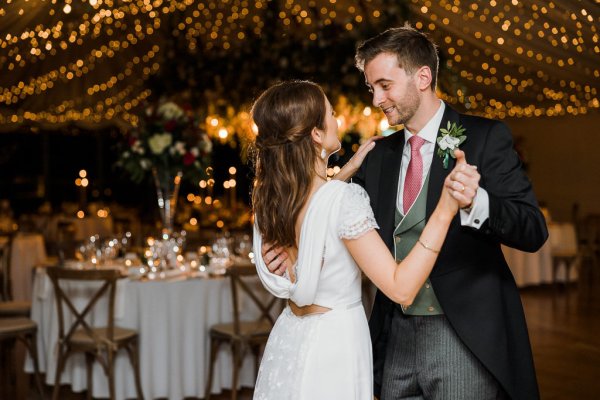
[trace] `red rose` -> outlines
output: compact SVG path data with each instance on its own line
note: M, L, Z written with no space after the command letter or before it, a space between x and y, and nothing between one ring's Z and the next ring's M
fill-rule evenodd
M169 121L165 123L164 127L167 132L171 132L176 128L177 124L175 120L169 120Z
M138 140L137 138L132 136L133 137L129 137L128 142L129 146L132 147L133 147Z
M186 166L188 166L194 163L195 159L195 156L190 152L188 152L184 155L183 160L183 164Z

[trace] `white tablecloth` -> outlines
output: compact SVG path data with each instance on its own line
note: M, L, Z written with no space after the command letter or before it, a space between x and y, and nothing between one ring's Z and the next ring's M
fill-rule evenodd
M519 287L552 283L552 254L564 250L570 250L576 252L577 247L574 226L569 223L552 223L548 224L549 238L539 251L532 253L528 253L504 246L502 248L505 258L512 272L516 282ZM564 264L558 268L557 275L557 280L563 283L566 279L566 270ZM577 268L571 268L570 281L577 281Z
M32 296L32 276L33 268L46 260L47 258L43 236L40 234L18 234L13 238L11 248L10 260L12 292L14 300L31 300Z
M117 326L139 330L140 372L144 397L148 399L165 398L173 400L188 397L203 397L209 365L209 328L214 324L232 321L231 297L228 279L193 279L177 281L158 281L142 282L125 279L118 284L115 313ZM54 385L56 362L56 345L58 334L58 319L53 290L45 271L39 269L34 282L34 300L32 306L32 319L39 323L38 346L41 370L46 372L46 383ZM136 397L133 373L127 355L123 350L117 357L115 373L117 399L132 398ZM223 346L217 360L212 390L216 394L224 388L230 389L232 371L231 354L227 346ZM78 354L70 358L61 382L71 384L73 391L78 392L86 389L85 361L83 356ZM100 366L96 362L94 370L93 397L108 397L107 380ZM244 361L239 381L242 386L254 387L254 359L249 355ZM249 302L241 301L242 315L254 317L258 313ZM89 292L79 283L71 282L80 297L80 304ZM103 303L98 310L102 312L97 323L102 325L106 307ZM26 371L32 371L32 363L29 359L26 364Z

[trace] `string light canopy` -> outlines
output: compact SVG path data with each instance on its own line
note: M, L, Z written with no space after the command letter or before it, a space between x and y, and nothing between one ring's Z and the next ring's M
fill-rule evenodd
M361 75L353 66L353 44L387 27L402 25L407 19L416 27L430 34L439 45L443 60L440 73L440 97L470 112L494 117L576 115L598 109L599 68L598 3L564 0L550 2L506 0L478 1L304 0L7 0L0 7L0 130L11 130L27 125L53 129L72 124L86 128L100 128L110 125L125 128L136 124L142 103L162 90L161 83L180 80L192 92L201 92L209 114L219 113L212 103L228 103L235 95L234 107L251 100L257 93L246 89L248 82L241 80L243 71L251 70L250 79L259 80L263 75L302 64L306 55L319 50L319 66L300 66L294 71L315 79L325 76L324 85L343 82L342 91L354 91L368 101ZM227 76L221 74L238 53L245 56ZM291 48L298 51L299 56L280 57L277 49L287 51ZM271 69L260 75L260 65L268 65ZM205 86L208 76L212 83L209 89ZM274 66L269 54L278 58Z
M569 0L541 1L496 0L482 1L437 0L425 1L411 0L411 8L415 27L430 34L438 44L444 57L442 76L446 90L440 96L449 103L461 105L470 112L497 118L514 117L577 115L600 109L600 69L600 2Z
M358 6L335 0L308 1L188 0L8 0L0 9L0 130L10 130L24 124L55 128L69 123L90 128L114 125L125 127L137 124L136 108L153 93L147 81L168 63L187 63L186 59L174 59L173 49L166 46L176 38L185 40L187 55L232 53L276 28L268 23L276 22L287 41L301 40L318 41L322 28L336 23L349 32L367 21L377 20L381 14L369 0ZM275 21L265 19L275 4L277 11Z

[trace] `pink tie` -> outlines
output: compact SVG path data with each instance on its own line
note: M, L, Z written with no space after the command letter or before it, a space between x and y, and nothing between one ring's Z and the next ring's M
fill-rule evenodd
M426 141L420 137L413 135L408 141L411 147L411 158L408 166L403 188L403 206L404 214L405 216L416 199L421 188L423 169L423 162L420 150L421 147Z

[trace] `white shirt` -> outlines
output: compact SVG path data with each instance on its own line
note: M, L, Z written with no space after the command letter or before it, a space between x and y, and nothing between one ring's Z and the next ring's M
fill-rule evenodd
M425 141L420 150L423 162L423 172L422 183L425 181L430 169L434 154L436 140L445 109L445 103L440 100L440 106L438 110L417 135ZM487 193L481 186L477 191L476 195L473 201L473 206L470 212L460 209L461 225L479 228L489 216L489 198ZM408 139L413 135L405 126L404 130L405 140L405 144L402 155L401 165L396 204L399 210L403 210L403 188L408 166L411 156L411 147Z

